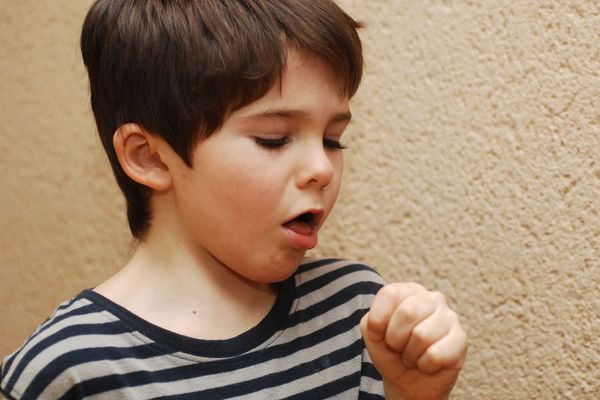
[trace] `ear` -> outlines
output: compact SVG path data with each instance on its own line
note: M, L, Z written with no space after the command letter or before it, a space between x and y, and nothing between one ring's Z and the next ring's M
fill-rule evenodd
M153 136L147 132L138 124L128 123L119 127L114 134L113 139L113 145L120 164L125 173L133 180L156 191L165 191L171 188L172 184L172 177L167 165L163 163L160 156L159 149L164 142L161 138Z

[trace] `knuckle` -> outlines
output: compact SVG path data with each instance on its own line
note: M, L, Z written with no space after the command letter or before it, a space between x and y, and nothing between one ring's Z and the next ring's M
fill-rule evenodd
M419 313L417 307L413 305L401 304L397 309L396 311L400 317L404 320L408 322L414 322L418 320Z
M447 304L447 301L445 295L438 291L434 291L430 293L432 298L437 304Z
M454 310L450 309L449 310L448 314L450 318L450 319L457 322L459 321L459 317L457 313Z
M384 286L380 289L378 294L388 297L394 296L395 290L393 286L394 285L387 285L385 286Z
M387 346L388 347L395 352L399 352L398 353L402 351L404 347L404 343L401 341L396 337L390 335L386 335L385 341Z
M416 326L413 330L411 334L416 342L419 344L425 344L429 342L429 331L421 326Z
M448 308L445 313L445 319L450 325L452 329L456 329L457 327L461 329L459 318L457 313L451 309Z
M426 350L427 357L430 363L437 366L442 366L446 360L445 360L443 351L438 347L437 346L433 346Z

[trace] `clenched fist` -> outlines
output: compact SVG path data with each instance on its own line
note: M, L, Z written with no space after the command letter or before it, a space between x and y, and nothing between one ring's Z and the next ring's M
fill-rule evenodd
M467 337L459 322L456 313L449 308L443 295L438 292L431 292L416 283L394 283L385 286L377 293L370 310L361 321L361 330L367 349L375 367L383 377L386 399L447 399L463 366L467 350Z

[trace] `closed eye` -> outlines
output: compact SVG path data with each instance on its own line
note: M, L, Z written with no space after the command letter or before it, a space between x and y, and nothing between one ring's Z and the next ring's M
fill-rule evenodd
M335 150L339 150L346 149L346 147L337 140L324 138L323 141L325 148Z
M255 137L255 140L258 145L266 149L273 150L279 149L290 142L290 139L286 136L282 136L284 137L278 138L270 139L258 137Z

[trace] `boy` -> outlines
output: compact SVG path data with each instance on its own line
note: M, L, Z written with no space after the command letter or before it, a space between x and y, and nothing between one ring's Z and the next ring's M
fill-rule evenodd
M465 359L466 338L456 316L441 296L412 283L384 285L379 276L367 267L338 260L303 259L306 251L317 245L317 233L337 200L342 170L341 136L350 120L349 101L359 85L362 69L361 45L356 30L360 26L329 0L96 0L86 18L81 36L82 55L89 73L92 105L101 139L127 203L129 225L138 244L129 262L109 280L63 304L32 336L21 349L3 361L1 388L7 398L207 399L242 398L447 399Z

